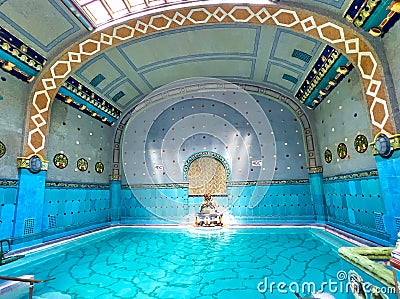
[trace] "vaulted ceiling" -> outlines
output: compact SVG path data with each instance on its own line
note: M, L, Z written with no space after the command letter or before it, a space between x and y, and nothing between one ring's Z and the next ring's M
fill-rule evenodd
M311 37L291 30L285 27L269 26L238 22L233 24L205 24L176 29L167 30L137 38L100 52L71 74L73 78L119 109L125 111L136 104L148 94L159 87L179 79L194 77L213 77L238 82L254 82L269 87L294 98L313 67L321 57L326 44ZM9 0L0 2L0 22L1 26L45 57L49 65L66 49L93 33L89 30L76 10L68 8L74 1L55 1L39 0L31 1ZM324 14L345 23L344 15L352 1L348 0L309 0L283 1L254 1L258 4L281 5L288 7L296 7ZM199 5L197 1L184 1L178 5ZM173 3L162 8L176 10ZM206 5L216 1L200 1ZM145 13L153 13L150 8Z

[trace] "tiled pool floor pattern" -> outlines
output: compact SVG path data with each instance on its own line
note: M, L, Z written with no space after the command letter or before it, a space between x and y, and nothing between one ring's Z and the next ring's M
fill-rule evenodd
M350 266L337 255L337 248L332 247L308 230L271 230L231 230L215 235L198 235L185 231L174 231L151 229L121 229L102 238L86 242L80 239L81 245L59 255L55 259L45 260L30 264L23 274L35 274L35 278L42 279L56 277L54 281L36 285L34 295L39 298L162 298L296 298L286 287L288 294L280 294L275 286L273 293L260 293L257 289L258 284L268 278L268 283L314 282L318 285L329 279L337 281L337 272ZM335 294L336 298L355 298L349 294ZM14 271L13 275L22 275Z

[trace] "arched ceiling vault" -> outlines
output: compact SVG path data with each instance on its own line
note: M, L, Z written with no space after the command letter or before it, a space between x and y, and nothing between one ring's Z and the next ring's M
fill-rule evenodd
M159 86L182 77L195 76L207 76L261 83L273 86L282 93L293 97L322 50L325 44L329 44L345 55L358 70L361 76L367 105L370 111L372 131L393 134L395 130L381 64L371 45L348 26L303 9L270 5L222 5L197 6L147 15L118 24L93 33L67 49L56 59L50 62L37 79L34 85L27 115L23 155L28 156L33 153L45 155L46 136L48 132L51 104L59 89L70 76L88 85L92 83L94 90L111 100L116 97L116 92L121 91L125 95L132 95L124 99L118 98L114 104L123 111L127 111L147 94ZM93 80L99 73L105 78L95 86Z

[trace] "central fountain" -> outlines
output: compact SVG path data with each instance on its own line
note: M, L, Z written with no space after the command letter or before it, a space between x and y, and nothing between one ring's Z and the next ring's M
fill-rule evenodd
M223 214L217 211L217 204L213 198L212 197L210 193L206 193L205 195L204 193L204 198L203 202L200 207L200 212L195 214L195 226L200 227L208 227L223 226L223 222L222 220Z

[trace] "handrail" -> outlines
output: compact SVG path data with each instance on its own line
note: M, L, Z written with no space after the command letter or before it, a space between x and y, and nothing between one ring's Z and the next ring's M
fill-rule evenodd
M0 280L14 281L21 282L25 282L30 283L29 290L29 299L32 299L33 295L34 282L35 283L40 283L50 281L55 279L56 278L51 278L44 280L31 279L27 278L15 277L4 276L0 276Z
M37 283L46 282L52 280L56 279L55 278L51 278L44 280L38 280L26 278L17 277L1 276L0 275L0 280L16 281L21 282Z
M11 244L10 240L6 239L2 239L4 240L0 240L0 266L17 260L23 257L25 256L23 255L17 255L6 257L5 255L11 251ZM3 250L3 244L6 244L8 247L8 249Z
M11 247L10 241L7 239L4 239L0 240L0 253L4 254L10 251ZM8 246L8 250L4 251L3 250L3 243L6 243Z

